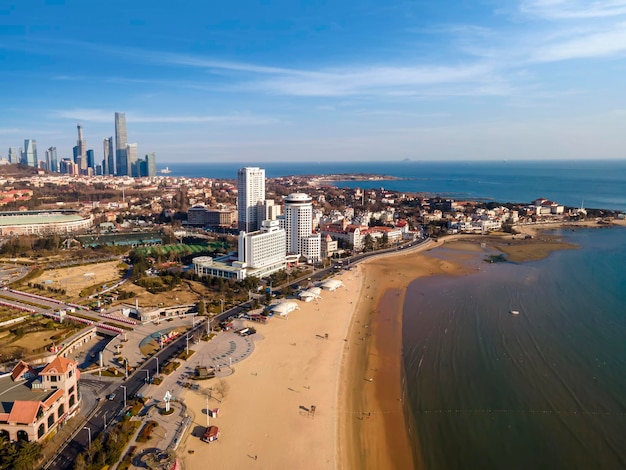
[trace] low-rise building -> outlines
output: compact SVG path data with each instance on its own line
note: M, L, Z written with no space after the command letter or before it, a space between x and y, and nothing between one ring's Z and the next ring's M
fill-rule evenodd
M11 373L0 378L0 436L10 441L39 441L54 433L64 425L67 420L74 416L80 404L80 394L78 388L79 371L77 362L63 357L57 357L44 367L38 369L22 361L15 366Z

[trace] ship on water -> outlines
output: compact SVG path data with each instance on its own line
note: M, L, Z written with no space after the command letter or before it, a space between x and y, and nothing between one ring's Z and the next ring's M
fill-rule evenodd
M169 167L165 167L165 168L158 171L162 174L167 174L171 173L171 169L170 171Z

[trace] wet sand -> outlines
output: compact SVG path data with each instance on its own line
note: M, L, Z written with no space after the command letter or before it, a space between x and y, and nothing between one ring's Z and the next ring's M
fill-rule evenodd
M229 390L221 403L211 400L209 408L220 408L220 416L210 422L220 427L221 435L219 442L207 444L198 439L206 425L205 394L188 390L184 398L193 419L191 431L180 445L179 454L185 468L199 468L209 462L219 463L220 468L343 468L423 468L418 439L404 405L402 346L402 311L407 285L419 277L445 275L466 275L477 269L464 264L468 251L482 250L483 239L469 240L454 236L420 248L426 250L445 245L449 249L446 258L438 259L436 254L405 250L372 258L337 276L346 285L335 292L323 291L319 302L298 302L301 310L290 313L289 319L274 318L266 325L256 325L259 334L254 355L237 365L235 374L224 379ZM540 242L527 249L529 253L543 249ZM315 415L310 414L312 404L316 406Z

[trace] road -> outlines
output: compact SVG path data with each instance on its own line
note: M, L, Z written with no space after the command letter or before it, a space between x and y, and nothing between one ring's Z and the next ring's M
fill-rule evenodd
M112 401L103 397L94 411L72 439L65 446L60 448L55 458L42 468L46 470L67 470L72 468L76 455L88 448L90 436L93 441L102 432L106 425L122 414L125 403L124 397L129 398L138 394L143 386L148 383L147 378L155 375L157 367L157 358L161 367L171 358L186 348L186 337L197 331L201 331L207 328L206 322L199 322L195 327L166 346L146 362L142 368L137 370L115 388L109 387L108 393L115 392L115 397ZM342 260L342 266L355 264L371 256L392 252L419 244L415 242L392 248L356 255ZM253 305L253 301L248 301L223 312L214 317L214 322L218 323L232 316L236 316L249 310ZM298 283L309 278L313 281L319 281L335 270L334 265L288 283L292 288L296 288ZM89 432L84 428L90 428Z
M72 468L76 456L88 447L90 436L93 442L103 430L104 426L123 414L125 402L124 398L128 399L138 394L146 382L147 376L152 377L156 374L157 360L161 367L171 358L186 348L186 335L182 335L161 350L146 362L143 367L129 376L127 380L114 383L118 385L114 388L108 387L107 394L114 392L116 397L110 401L103 394L99 404L79 430L68 443L60 448L56 456L43 468L47 470L66 470ZM207 328L204 323L198 323L194 328L188 331L188 334ZM85 427L91 429L88 432Z

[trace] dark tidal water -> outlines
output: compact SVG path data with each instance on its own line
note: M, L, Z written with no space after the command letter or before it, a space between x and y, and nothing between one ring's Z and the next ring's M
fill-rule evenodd
M626 228L606 228L562 232L581 249L554 252L545 260L520 264L507 263L486 264L481 254L469 264L481 269L474 274L457 278L433 278L416 280L409 286L404 307L403 338L407 386L420 449L428 469L626 469ZM446 248L437 248L436 255L447 256ZM521 311L517 316L509 314L511 309Z

